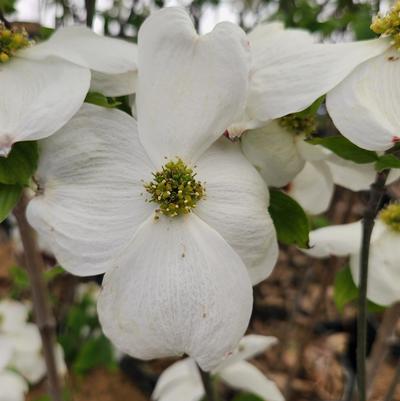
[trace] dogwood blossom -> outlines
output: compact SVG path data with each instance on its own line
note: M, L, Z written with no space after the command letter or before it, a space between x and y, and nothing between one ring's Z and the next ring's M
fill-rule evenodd
M289 120L274 120L261 128L245 132L240 139L243 152L250 162L255 166L269 186L284 187L286 192L299 202L306 212L310 214L319 214L325 212L329 207L334 191L334 184L354 191L367 190L375 178L376 172L373 163L359 164L341 158L322 146L309 144L305 141L307 133L313 130L313 125L308 117L304 122L302 117L288 116ZM393 169L388 178L388 183L392 183L399 178L400 173Z
M336 126L344 136L362 148L380 151L387 150L400 140L399 125L399 103L398 99L400 95L399 82L400 62L398 37L400 30L400 20L399 16L400 4L398 0L386 17L376 17L371 27L376 33L381 34L380 38L375 40L382 43L381 51L365 62L360 62L353 72L336 87L327 94L326 102L328 111ZM358 42L358 46L363 47L362 42Z
M370 249L367 297L374 302L381 305L389 305L400 300L400 290L398 284L400 277L400 270L398 262L400 254L400 227L398 221L400 221L400 204L392 204L382 211L376 220L372 235ZM310 250L302 250L312 256L320 258L331 255L344 256L350 255L350 267L355 284L358 285L359 279L360 250L362 233L362 225L361 221L349 224L329 226L310 232Z
M283 401L284 398L274 382L266 378L264 374L246 360L260 354L272 346L277 342L276 338L258 335L247 335L240 342L233 355L213 370L212 374L232 388L252 393L258 396L263 400L268 401ZM199 372L194 360L187 358L173 364L162 373L156 385L152 398L158 401L200 401L204 396L204 389Z
M11 357L8 365L22 375L29 383L34 384L40 381L46 375L46 367L42 351L42 344L39 331L35 324L27 322L27 319L30 308L21 302L6 299L0 302L0 335L4 338L6 338L12 349ZM56 364L59 375L63 376L67 371L63 355L63 351L60 345L56 344L55 348Z
M247 35L250 45L252 57L252 61L248 99L245 110L228 129L229 136L239 136L246 130L262 127L271 120L304 110L320 97L333 89L357 67L365 61L379 55L390 47L389 41L378 39L356 42L335 44L327 43L315 43L315 39L309 32L299 29L284 29L283 23L277 22L260 24Z
M0 85L2 93L0 100L0 155L6 156L15 142L26 140L33 140L47 137L64 125L78 110L82 104L89 89L99 91L108 96L116 96L132 93L135 87L136 71L136 46L123 41L99 36L84 27L77 26L59 29L45 42L36 44L29 40L25 32L11 30L0 24Z
M45 239L64 268L79 276L106 273L98 307L100 320L106 334L120 350L136 357L146 359L188 353L205 371L214 368L237 344L247 327L252 307L252 285L268 277L276 261L278 250L275 230L268 212L269 194L264 181L242 154L239 146L220 136L243 109L246 101L249 69L249 50L244 31L230 23L219 23L212 32L204 36L198 36L187 13L182 8L165 8L151 15L139 30L139 71L136 100L138 123L130 116L117 110L108 110L85 104L78 114L56 134L41 142L41 159L36 179L41 191L30 203L27 212L29 221Z

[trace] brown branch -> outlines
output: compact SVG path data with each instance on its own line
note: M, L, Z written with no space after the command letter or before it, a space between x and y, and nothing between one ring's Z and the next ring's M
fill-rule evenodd
M370 356L367 367L367 395L369 396L372 390L378 371L388 354L389 349L388 339L391 338L395 331L397 322L400 318L400 302L394 304L385 310L382 321L379 327L376 340L375 341Z
M27 220L25 214L28 202L28 198L23 194L19 202L13 211L16 218L20 233L24 249L25 261L28 274L30 280L34 310L35 320L41 335L45 360L47 369L47 374L49 391L52 401L62 401L60 381L57 371L54 352L55 346L55 321L52 315L48 300L48 291L43 279L44 263L38 248L34 230L32 229Z
M369 201L367 207L364 212L362 223L362 241L360 251L359 288L358 307L357 330L357 369L358 401L366 401L366 387L367 379L366 375L367 331L367 291L368 273L369 257L371 237L379 207L383 196L385 192L385 185L390 170L384 170L376 174L375 182L371 185Z

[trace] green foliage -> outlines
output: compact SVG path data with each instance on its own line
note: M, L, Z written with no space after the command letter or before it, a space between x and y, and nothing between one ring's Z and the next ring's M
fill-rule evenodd
M111 369L117 368L114 359L112 345L104 335L97 336L99 337L90 338L82 344L80 351L77 355L72 367L76 374L83 375L97 366L102 366Z
M80 375L84 375L92 369L96 367L100 366L110 369L116 367L112 346L108 339L102 334L96 311L95 301L90 293L86 293L79 302L72 305L63 324L59 341L63 347L67 363L71 365L74 372Z
M8 185L0 184L0 222L4 221L8 216L17 203L22 193L22 187L18 185Z
M85 98L85 102L88 103L107 108L117 108L120 104L121 106L121 102L115 100L115 99L108 97L105 96L100 93L96 92L89 92Z
M307 216L299 204L292 198L279 190L270 189L270 201L269 212L274 223L279 241L285 244L294 244L302 248L309 248L309 232L310 230Z
M11 151L7 157L0 158L0 184L27 186L30 179L37 167L39 154L37 143L33 141L28 141L26 142L21 142L14 144Z
M303 118L313 116L315 115L325 99L325 96L322 96L315 101L307 108L300 112L296 113L295 113L297 117L299 117Z
M12 266L10 269L10 276L12 284L11 291L11 296L14 298L19 298L23 292L27 290L29 287L30 283L29 282L29 278L26 269L23 268L18 266Z
M233 401L264 401L264 399L256 395L247 393L241 393L234 398Z
M21 294L25 292L29 288L30 284L29 277L27 272L25 268L18 266L12 266L9 271L12 284L11 291L11 296L16 299L20 298ZM56 278L63 274L64 270L59 266L46 270L43 274L46 283L50 283Z
M351 302L357 300L359 291L354 282L351 273L350 268L346 267L338 272L336 274L334 285L334 301L339 311L343 312L345 306ZM371 312L382 312L385 308L384 306L378 305L368 300L368 310Z
M331 224L327 217L323 216L324 215L321 215L317 216L308 216L309 220L310 230L314 230L328 226Z
M395 168L400 168L400 159L399 159L393 154L385 154L387 155L380 156L378 160L377 160L375 164L375 168L377 171L381 171L386 169Z
M3 13L7 14L15 12L15 0L0 0L0 11L5 12Z
M346 160L352 161L359 164L372 163L378 161L378 156L375 152L366 150L359 147L354 144L344 137L342 136L329 136L331 137L317 138L312 138L306 142L316 145L320 145L325 147L340 157Z

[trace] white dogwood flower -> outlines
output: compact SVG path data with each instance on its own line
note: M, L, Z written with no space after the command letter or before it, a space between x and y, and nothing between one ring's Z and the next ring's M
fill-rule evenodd
M3 342L3 350L0 354L0 365L13 370L23 377L31 384L35 384L41 380L46 374L46 367L42 351L42 344L40 334L38 328L35 324L27 322L28 313L30 308L21 302L5 299L0 302L0 338ZM59 375L62 376L66 373L66 367L61 346L58 343L55 347L56 364Z
M130 116L117 110L108 110L85 104L79 113L56 134L41 142L41 159L36 179L40 189L38 196L30 202L27 213L30 222L50 245L61 265L74 274L87 275L106 273L99 304L99 314L103 329L120 350L136 357L146 359L188 353L206 370L212 369L235 347L246 329L252 308L252 292L251 283L255 284L268 276L276 262L278 250L275 230L267 211L269 196L265 183L242 154L239 145L220 137L226 128L243 109L246 101L249 69L249 55L244 31L231 23L220 23L208 35L198 36L187 13L181 8L167 8L150 15L139 32L139 71L136 102L138 123Z
M365 149L381 151L391 148L396 142L400 141L400 104L398 100L400 95L400 56L399 52L400 44L399 38L400 28L400 20L399 16L400 2L398 1L386 17L379 17L375 19L371 27L375 32L381 34L381 38L375 39L385 45L380 52L366 62L362 63L345 79L327 95L326 103L329 114L340 132L355 144ZM362 41L357 44L362 47Z
M376 173L373 163L359 164L341 158L322 146L309 144L305 140L311 119L302 122L302 118L291 116L287 120L283 119L274 120L261 128L245 132L241 138L241 146L246 157L255 166L269 186L278 187L285 187L286 192L299 202L305 211L310 214L319 214L325 212L329 207L334 191L334 184L339 185L353 191L367 190L374 180ZM393 182L400 177L399 171L393 169L388 178L388 184ZM295 125L295 129L288 122Z
M263 127L268 121L304 110L320 97L333 89L357 67L365 61L373 58L388 49L390 45L387 40L376 39L364 41L337 44L315 43L315 39L309 32L299 29L285 29L282 23L278 22L259 24L248 36L252 57L252 63L248 99L245 111L238 117L236 122L229 127L228 132L230 136L240 136L245 130Z
M12 355L13 349L12 344L4 336L0 334L0 401L25 401L25 395L28 390L28 385L26 381L18 374L7 368L7 366L10 361Z
M280 391L274 382L269 379L253 365L246 361L248 359L260 354L278 342L276 338L258 335L247 335L242 339L232 355L220 365L213 370L212 375L218 378L231 388L255 394L265 401L283 401L284 399ZM158 401L200 401L204 396L204 389L198 369L193 359L187 358L173 364L164 371L159 378L154 391L151 398Z
M382 211L377 219L373 230L370 248L367 298L380 305L389 305L400 300L400 290L399 286L400 272L399 262L400 252L400 204L392 204ZM360 251L362 232L362 226L361 221L349 224L330 226L315 230L310 233L310 249L303 251L312 256L320 258L332 255L343 256L350 256L350 268L354 282L358 286L359 280Z
M38 44L30 43L25 32L18 32L7 29L4 25L0 25L0 85L2 93L0 100L0 155L6 156L15 142L26 140L33 140L47 137L60 128L78 111L84 100L89 88L109 96L117 96L131 93L135 90L136 70L136 46L120 40L101 37L84 27L77 26L59 29L45 42Z

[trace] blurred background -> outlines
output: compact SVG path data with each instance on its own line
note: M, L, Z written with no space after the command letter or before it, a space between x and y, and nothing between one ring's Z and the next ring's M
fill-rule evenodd
M350 400L351 389L354 385L356 309L353 302L358 293L353 287L341 294L334 290L349 270L341 270L347 263L343 258L320 261L309 258L291 246L282 246L278 265L270 278L255 288L255 307L248 333L277 336L279 344L253 361L260 370L276 382L288 401L333 400ZM139 27L152 10L171 5L182 5L190 12L199 31L203 33L210 31L217 22L227 20L237 23L247 31L260 22L268 20L281 20L288 27L299 27L311 31L322 41L365 39L375 37L369 27L373 15L388 8L391 3L378 0L367 1L349 0L96 0L0 0L0 7L9 21L22 22L28 27L56 27L75 24L86 24L99 33L136 42ZM146 362L135 360L119 353L102 334L97 317L95 303L102 277L83 279L69 275L60 267L42 243L42 251L48 267L45 277L50 289L52 307L57 320L57 338L63 349L69 373L65 376L64 393L65 401L149 401L159 375L173 360ZM396 361L399 356L398 319L400 311L399 304L387 309L371 305L369 321L369 349L374 369L369 381L372 401L382 401L394 375ZM12 221L6 221L0 228L0 299L14 299L30 304L29 282L23 263L20 240ZM310 218L310 225L314 227L351 222L360 218L366 198L364 191L355 193L337 186L329 211L323 215ZM27 401L48 401L44 379L40 379L31 384ZM225 400L260 401L257 397L240 398L229 389L220 388ZM392 185L387 198L399 198L400 193L398 185ZM327 119L326 113L322 111L320 119ZM399 390L393 400L400 400Z

